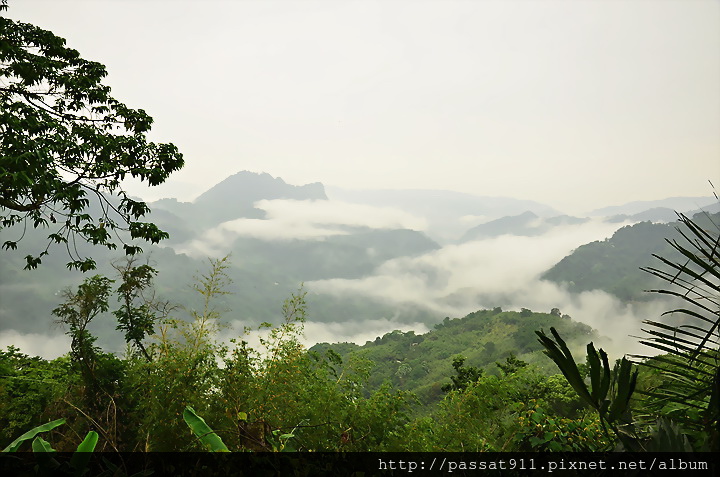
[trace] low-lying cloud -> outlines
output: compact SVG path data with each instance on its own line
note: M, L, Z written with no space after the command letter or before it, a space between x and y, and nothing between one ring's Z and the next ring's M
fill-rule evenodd
M500 306L507 310L518 310L522 308L547 312L556 307L576 320L587 324L613 339L608 346L616 352L640 351L634 338L624 338L630 335L638 335L641 321L645 319L655 319L667 308L664 302L655 302L627 305L607 293L598 290L577 294L568 292L563 286L540 279L541 274L582 244L610 237L621 224L610 224L599 221L593 221L580 225L556 227L544 235L531 237L508 235L453 245L419 256L398 258L383 263L373 275L358 279L334 279L313 281L306 284L313 292L337 295L358 294L400 306L410 303L424 306L442 316L461 316L479 309Z
M396 208L322 200L317 201L277 199L257 201L254 206L265 211L266 219L240 218L225 222L203 234L200 238L178 247L178 251L192 255L210 255L215 256L227 253L228 245L238 237L249 237L264 240L322 240L333 235L347 235L352 227L365 227L375 229L409 229L421 231L427 228L427 220Z
M260 200L254 206L267 212L267 219L282 221L294 224L329 224L351 226L366 226L372 228L403 228L417 230L424 230L427 226L426 220L399 209L390 207L382 207L344 202L323 200L315 201L281 200Z
M396 313L391 316L333 322L306 322L304 343L351 341L360 344L396 329L426 333L433 324L406 310L427 310L440 321L444 316L461 317L478 309L498 307L508 310L528 309L547 312L553 308L591 326L613 341L602 343L608 351L616 354L649 351L638 346L635 336L639 335L642 320L656 319L669 307L667 301L657 299L647 303L625 304L608 294L599 290L572 294L561 285L541 280L541 274L583 244L609 237L622 225L592 220L582 224L558 226L539 236L503 236L449 245L422 255L392 259L380 264L371 275L355 279L324 279L305 283L306 289L315 294L340 296L363 297L388 304ZM204 233L202 239L186 244L186 249L205 255L217 256L228 252L234 240L242 236L268 240L312 239L321 240L332 235L347 234L352 227L425 229L425 220L397 209L324 201L271 200L258 202L256 206L266 211L267 220L239 219L224 223ZM69 337L35 333L25 334L10 330L0 332L0 347L19 346L25 353L53 357L63 354L69 349ZM239 329L234 328L222 336L239 335Z
M315 292L334 293L350 292L379 297L400 303L407 302L422 304L432 309L460 313L472 311L475 304L458 304L448 310L447 298L465 294L490 295L516 295L537 285L539 276L581 244L608 237L616 230L617 225L595 222L579 226L558 227L543 235L534 237L506 235L454 245L448 245L438 250L415 257L403 257L387 261L380 266L372 276L359 279L334 279L314 281L307 284Z

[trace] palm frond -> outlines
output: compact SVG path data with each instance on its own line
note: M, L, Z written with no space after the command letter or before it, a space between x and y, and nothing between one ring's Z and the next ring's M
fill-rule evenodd
M645 397L645 405L656 410L671 409L674 420L689 429L709 435L709 450L720 450L720 405L720 353L717 348L720 341L720 234L720 228L708 213L705 217L712 226L705 229L699 225L697 215L692 219L683 214L678 214L680 225L676 229L681 239L665 240L682 258L676 261L656 255L652 255L662 263L663 267L646 267L641 269L668 283L669 287L648 291L677 298L683 301L684 305L665 312L661 316L680 315L687 321L682 324L672 324L649 320L642 322L647 326L641 330L647 335L641 339L640 343L666 354L650 358L646 356L633 356L644 359L639 363L648 368L659 371L664 380L662 385L642 392Z

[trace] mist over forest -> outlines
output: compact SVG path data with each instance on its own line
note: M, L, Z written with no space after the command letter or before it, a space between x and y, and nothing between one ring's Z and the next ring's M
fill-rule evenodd
M690 215L699 226L711 229L720 221L720 205L715 198L674 198L635 204L605 208L611 215L569 216L540 203L433 191L334 191L335 198L327 196L323 184L291 185L269 174L243 171L228 177L194 201L160 200L152 203L151 220L174 233L162 245L144 245L144 254L129 257L84 244L73 252L94 255L98 269L87 273L67 271L68 251L54 250L36 270L23 270L23 255L47 243L40 227L22 236L22 247L0 255L0 347L8 349L0 358L15 360L38 354L50 365L78 355L77 329L60 323L68 310L82 309L82 288L109 279L128 284L127 272L149 265L159 273L145 283L141 303L163 303L159 332L144 339L153 355L167 345L171 328L180 330L179 350L208 335L217 374L231 376L238 363L251 358L255 390L241 392L242 411L264 426L318 421L309 409L293 415L289 402L261 412L275 385L326 386L328 392L340 392L345 375L357 407L376 402L371 420L401 405L391 427L399 442L388 434L374 445L359 434L370 425L358 423L364 414L352 411L338 448L331 427L319 434L293 432L284 444L240 426L233 447L249 450L281 450L295 438L299 449L465 450L469 441L474 449L499 450L517 449L550 450L598 450L612 446L613 439L601 433L606 417L593 418L570 393L570 385L556 373L560 362L537 339L550 329L561 344L581 356L588 341L624 364L628 355L651 356L658 353L639 341L649 323L682 304L679 298L646 291L662 288L662 280L644 270L660 258L682 260L670 241L682 240L681 223L670 219L669 210ZM87 325L88 334L109 359L137 360L138 354L117 321L123 316L121 285L117 304L111 303ZM481 419L503 419L510 423L481 436L465 437L469 397L489 392ZM273 364L286 361L293 373L312 373L314 384L274 377ZM152 449L177 448L178 422L168 422ZM524 424L525 415L543 428L584 425L556 440ZM29 416L7 428L6 439L37 420ZM686 316L662 317L663 326L686 326ZM688 436L696 446L705 446L705 430ZM11 240L18 227L0 230L0 239ZM188 396L170 404L178 408L201 398ZM173 358L159 379L172 381ZM229 388L219 391L223 400L234 392ZM210 406L203 412L219 423ZM623 444L629 450L640 444L633 440ZM642 387L656 379L644 374ZM546 411L562 417L557 425Z
M460 317L479 309L531 310L548 312L554 307L599 331L613 330L606 349L616 354L636 349L640 322L658 316L670 306L667 300L642 292L654 282L637 268L653 264L652 253L660 252L672 225L662 221L644 223L654 241L646 241L640 234L629 250L636 257L636 269L608 272L625 258L602 254L586 268L554 273L574 253L593 243L605 243L620 231L632 237L644 211L675 207L681 212L694 213L718 209L713 197L662 199L641 205L613 206L605 217L592 210L584 217L571 217L540 203L509 198L475 196L441 191L345 191L336 188L329 198L322 184L288 185L280 178L245 171L230 176L191 202L164 199L151 203L151 220L172 233L163 244L146 246L142 258L158 268L157 292L160 297L189 309L199 306L188 292L194 277L206 272L208 258L229 256L231 284L219 307L229 328L221 332L226 341L240 330L277 319L281 302L302 285L308 293L309 314L304 335L305 344L348 341L363 344L396 329L424 333L447 316ZM30 230L18 250L0 256L0 318L0 344L18 346L26 352L52 358L67 352L69 341L50 313L60 302L62 289L78 285L84 274L65 270L65 251L57 246L39 270L21 271L24 254L44 245L42 230ZM118 353L122 352L122 338L114 331L110 317L95 321L101 344ZM113 275L109 262L123 259L122 255L85 245L77 249L82 253L99 255L98 273ZM598 276L597 286L578 286L589 274ZM7 240L21 231L6 228L0 234Z
M720 449L720 203L717 192L720 140L717 2L384 2L294 1L262 2L23 2L0 0L0 457L0 474L150 475L154 453L173 452L164 470L197 472L201 451L231 452L252 475L345 475L328 456L384 452L472 452L485 467L483 452L594 453L636 463L635 453L682 453L683 469L717 472ZM305 452L302 470L297 459L274 459L285 452ZM238 473L216 460L217 476Z

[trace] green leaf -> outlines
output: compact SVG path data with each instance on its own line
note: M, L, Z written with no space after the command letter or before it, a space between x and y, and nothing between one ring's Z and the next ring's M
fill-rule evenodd
M225 445L222 440L206 423L203 418L197 415L191 406L187 406L183 413L183 418L193 432L210 451L217 452L229 452L229 449Z
M46 441L39 436L36 436L32 443L33 452L56 452L47 441Z
M16 250L17 248L17 242L11 241L6 241L5 243L4 241L2 248L6 250Z
M587 347L588 351L588 360L595 364L591 367L592 390L592 394L602 409L606 406L605 402L608 396L611 380L611 372L606 352L602 349L596 350L591 342ZM597 372L595 372L592 368L597 365ZM594 359L590 359L591 353ZM599 367L602 362L602 368ZM595 373L602 373L601 375Z
M570 384L584 401L596 408L598 405L591 395L579 371L576 363L564 340L559 335L554 327L551 327L551 332L556 341L554 341L545 335L544 331L536 331L540 342L545 349L545 354L549 356L557 365Z
M76 451L73 455L70 462L71 467L76 470L76 475L81 475L87 467L92 454L90 453L94 452L99 437L97 432L93 431L89 431L83 441L78 446Z
M93 452L98 442L99 436L97 432L93 431L89 431L85 438L77 448L76 452L83 453L89 453Z
M65 423L67 421L63 418L61 419L55 420L42 425L36 427L25 433L19 437L6 447L2 452L16 452L20 446L24 441L32 439L42 432L46 432L51 430Z
M616 395L609 409L608 420L612 422L623 416L628 409L631 397L635 389L638 373L636 369L631 375L632 367L630 361L623 357L619 365L615 367L616 383Z
M589 367L589 372L591 383L591 396L595 402L601 402L606 396L599 396L600 387L603 371L598 354L594 347L592 342L587 345L587 360Z

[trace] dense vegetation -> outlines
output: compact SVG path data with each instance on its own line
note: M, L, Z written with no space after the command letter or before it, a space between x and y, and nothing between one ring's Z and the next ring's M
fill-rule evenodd
M519 312L504 312L499 308L491 310L480 310L461 318L451 319L447 317L428 333L419 335L412 331L406 332L394 331L361 346L351 343L320 343L310 349L321 354L331 349L339 354L344 361L362 358L374 363L367 385L370 390L378 389L385 383L390 383L394 388L412 392L426 411L445 396L442 387L454 371L453 364L455 357L462 356L465 362L479 368L488 375L497 375L500 371L495 363L515 356L532 365L532 369L543 374L552 374L558 371L543 354L534 331L544 327L557 327L571 342L584 344L587 340L599 338L596 332L586 325L572 320L568 315L561 315L559 310L553 309L551 313L536 313L526 309Z
M46 433L44 442L58 450L73 451L90 431L98 434L97 449L139 451L200 450L207 444L190 433L188 416L202 416L229 450L271 451L290 450L313 451L596 451L613 449L619 443L604 418L577 393L572 382L542 361L534 331L551 325L578 343L597 337L592 330L556 310L546 313L481 310L460 319L447 319L427 334L392 332L362 347L353 344L319 345L308 351L298 342L308 310L302 288L283 303L281 324L262 324L257 346L250 346L250 335L240 336L228 345L216 341L222 314L214 305L229 284L227 259L211 261L210 272L200 276L193 288L204 304L197 310L180 310L153 298L154 269L131 262L119 268L116 281L97 275L64 294L65 301L53 311L72 339L70 354L51 361L30 357L11 347L0 354L0 447L5 447L26 430L62 416L63 424ZM663 372L669 365L653 357L653 366L645 366L633 386L655 397L646 400L627 394L627 409L646 416L668 414L692 422L703 417L692 407L708 398L698 397L696 402L666 410L656 391L673 383ZM100 350L86 325L113 308L118 307L112 314L128 348L123 357ZM681 435L687 449L705 449L710 445L709 434L696 426ZM578 375L593 380L592 352L587 363L576 367ZM638 433L650 434L654 425L646 419L642 425L636 423Z
M555 314L484 310L461 319L448 320L426 335L393 332L366 346L373 354L335 352L328 344L309 352L298 341L306 315L305 293L301 290L285 301L280 325L264 324L259 346L253 347L241 336L228 347L214 340L221 318L213 304L229 284L226 260L217 260L194 288L205 304L186 320L176 319L182 313L148 297L154 273L147 265L120 267L116 283L100 275L87 279L77 290L64 293L65 302L54 311L72 338L71 353L51 361L29 357L12 348L0 353L0 403L0 446L4 447L29 428L62 416L67 421L44 437L57 450L74 450L89 430L99 433L98 450L202 450L202 444L191 436L182 415L188 405L205 419L231 450L437 450L598 449L605 445L597 419L585 410L565 380L515 357L514 352L533 358L538 346L531 337L540 320L551 318L560 329L587 337L591 329ZM129 348L122 358L99 349L86 325L113 307L111 296L117 296L119 308L113 314ZM467 349L482 332L485 345L466 361L454 352ZM539 433L537 423L555 422L552 437ZM425 360L416 366L425 376L410 386L419 352ZM424 388L435 390L421 399L405 388ZM388 357L392 357L392 379L379 382L387 372ZM484 364L487 372L473 365Z

